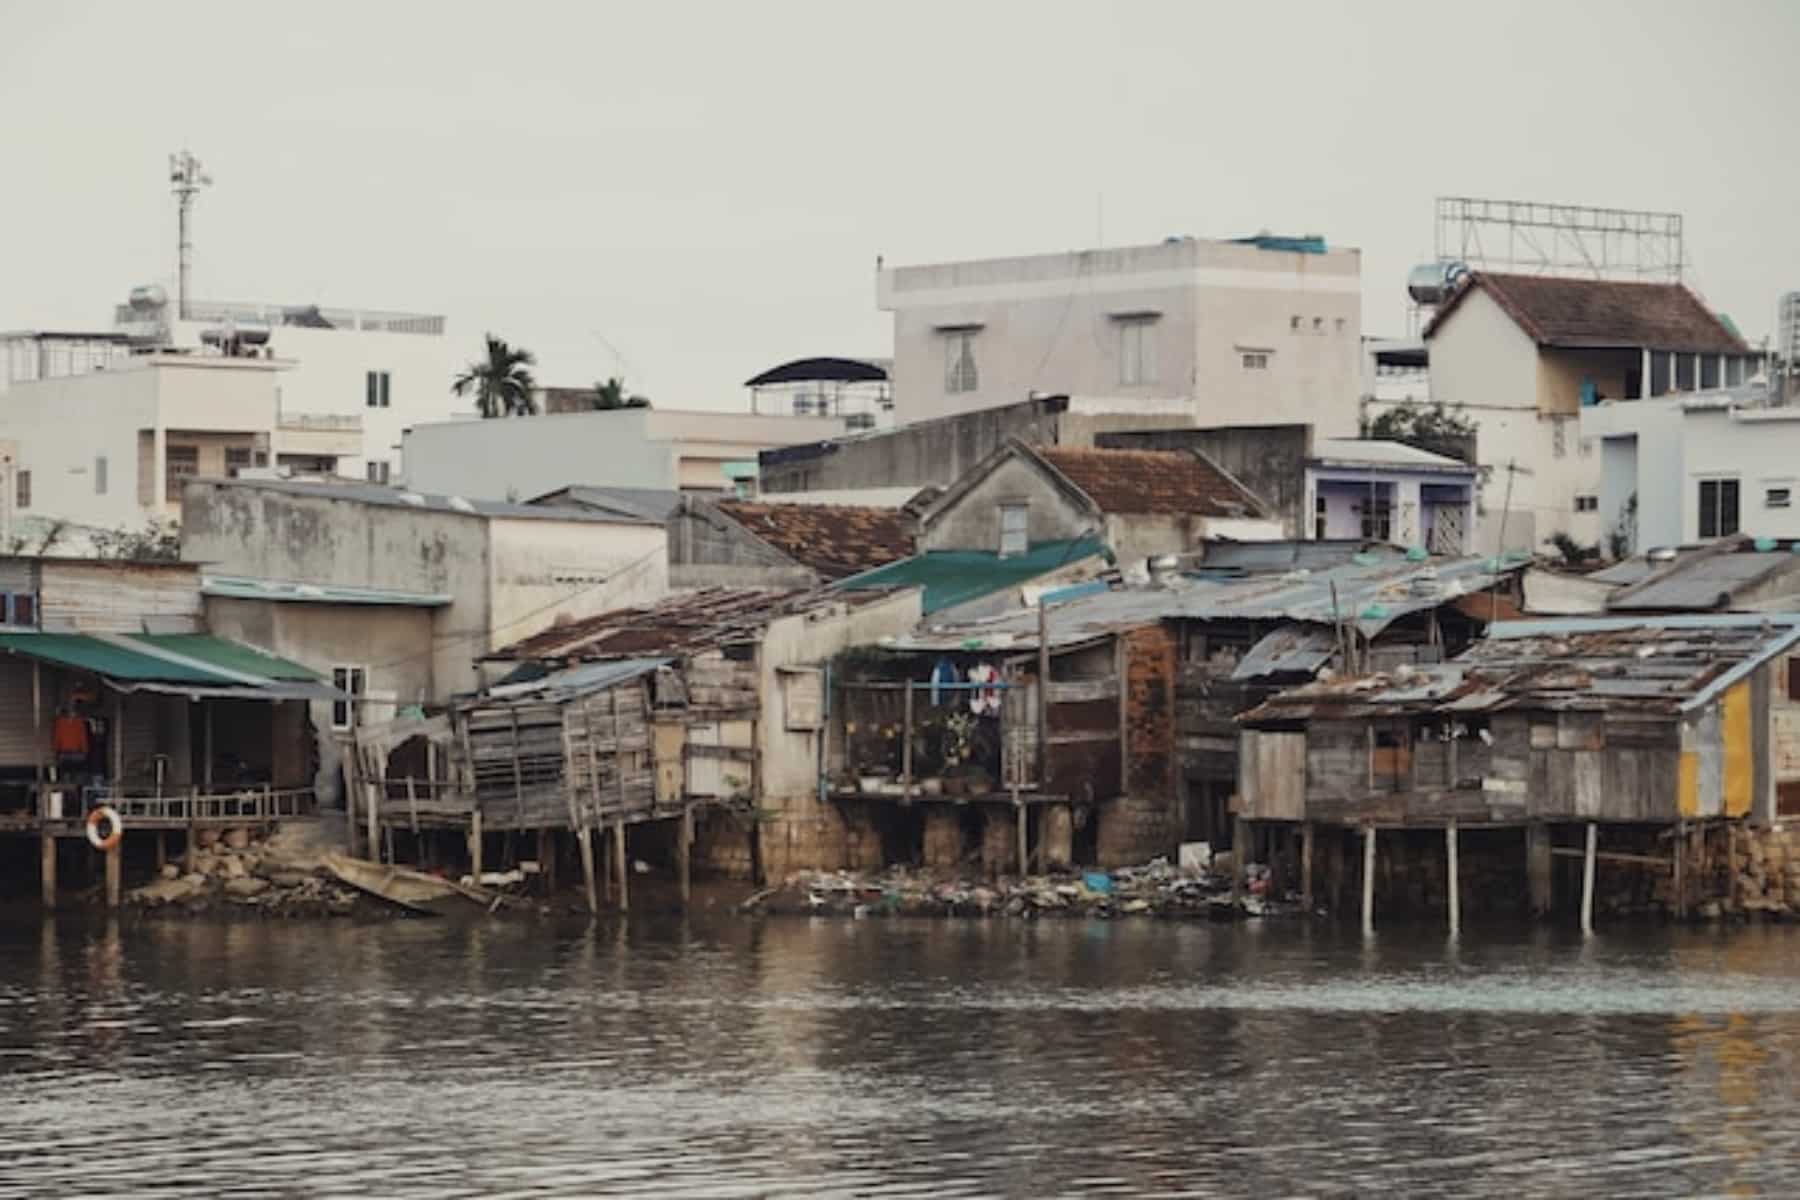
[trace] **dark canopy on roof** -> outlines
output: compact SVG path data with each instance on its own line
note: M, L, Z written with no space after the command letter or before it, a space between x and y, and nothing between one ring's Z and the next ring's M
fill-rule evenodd
M878 363L867 360L832 357L815 357L794 360L770 369L746 381L747 388L792 383L815 382L876 382L888 380L887 369Z

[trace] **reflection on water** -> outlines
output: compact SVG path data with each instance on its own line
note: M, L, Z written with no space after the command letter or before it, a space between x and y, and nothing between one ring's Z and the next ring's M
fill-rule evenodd
M751 921L560 924L103 922L66 919L0 927L0 1194L137 1194L150 1187L204 1194L406 1195L1183 1194L1794 1194L1800 1190L1796 1049L1800 1047L1800 929L1636 932L1583 941L1556 931L1480 931L1452 944L1423 931L1362 938L1330 928L1121 923Z

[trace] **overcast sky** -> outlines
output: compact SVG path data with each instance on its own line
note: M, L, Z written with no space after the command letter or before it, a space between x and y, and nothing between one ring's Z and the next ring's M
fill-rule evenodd
M544 382L578 386L617 372L664 407L740 407L748 375L799 354L887 354L889 319L874 308L874 259L900 264L1146 242L1179 233L1317 232L1363 251L1365 333L1403 331L1405 270L1431 255L1433 196L1464 194L1678 211L1685 215L1692 283L1754 338L1769 332L1779 292L1800 287L1800 3L1313 4L703 4L97 4L0 0L0 328L103 327L131 284L173 279L175 233L165 156L188 144L217 181L197 202L195 294L211 298L442 311L472 357L486 328L537 351Z

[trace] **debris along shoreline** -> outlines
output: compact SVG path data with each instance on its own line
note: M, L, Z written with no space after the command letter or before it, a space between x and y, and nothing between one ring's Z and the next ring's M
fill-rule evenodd
M863 917L900 916L1052 918L1056 917L1109 918L1142 917L1225 920L1306 915L1297 897L1268 895L1271 882L1266 868L1251 863L1246 869L1246 885L1235 896L1230 875L1200 869L1175 867L1164 857L1142 865L1109 870L1073 870L1045 875L977 880L900 867L872 874L846 871L803 871L748 898L739 909L749 914Z

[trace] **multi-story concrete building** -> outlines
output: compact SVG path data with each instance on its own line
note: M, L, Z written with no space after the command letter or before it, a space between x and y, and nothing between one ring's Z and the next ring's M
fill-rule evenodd
M1759 368L1759 356L1693 293L1680 285L1480 272L1468 275L1425 330L1430 366L1430 400L1475 425L1478 463L1488 471L1482 498L1483 550L1508 549L1533 552L1558 533L1585 545L1598 544L1618 518L1600 503L1601 461L1580 428L1583 410L1602 401L1636 400L1740 384Z
M1181 402L1201 425L1311 423L1324 437L1354 434L1362 372L1360 252L1326 247L1323 239L1260 236L1230 242L1180 238L1145 246L884 269L878 272L878 305L894 314L892 385L897 419L901 424L1015 403L1038 393Z
M283 436L278 419L278 382L289 363L274 359L151 353L122 358L109 368L18 381L0 400L0 435L18 444L11 509L19 517L41 517L96 529L142 529L147 523L180 519L183 482L195 476L228 477L248 468L267 467Z
M189 350L236 337L292 364L277 386L277 425L287 436L274 464L309 473L339 474L381 483L399 479L402 434L413 425L473 414L472 400L451 394L451 381L467 361L480 357L481 345L454 346L446 336L446 319L441 315L287 305L189 300L178 314L157 288L140 288L115 313L116 328L142 344Z

